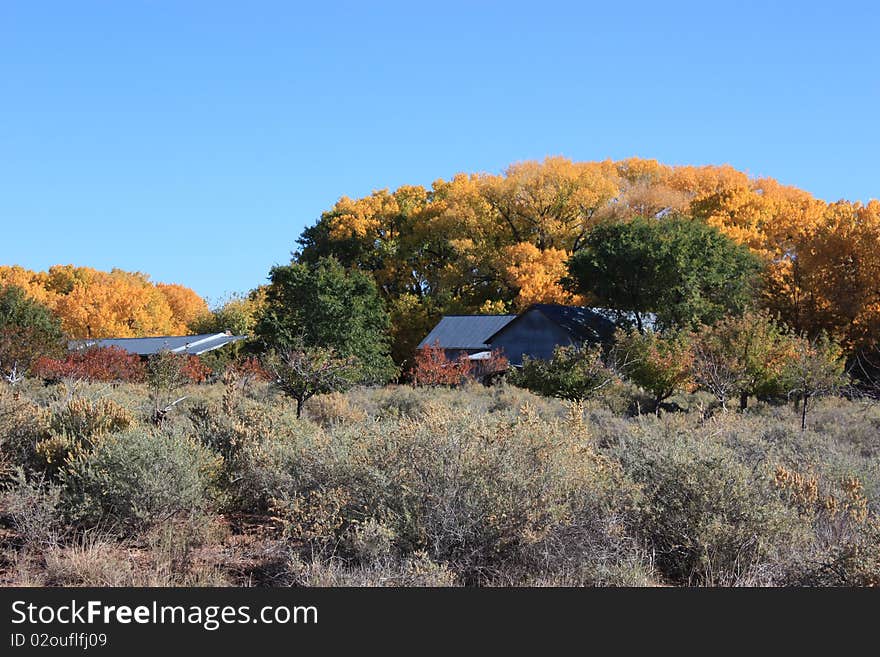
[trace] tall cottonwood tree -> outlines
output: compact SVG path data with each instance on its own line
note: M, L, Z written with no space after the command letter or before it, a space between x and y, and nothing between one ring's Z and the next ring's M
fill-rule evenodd
M404 186L396 190L380 190L362 198L342 198L301 235L299 259L306 262L333 255L346 267L370 273L393 316L394 354L399 363L411 356L419 334L442 314L516 310L534 302L581 303L555 280L561 263L584 246L588 234L599 224L628 223L641 216L662 221L678 215L691 216L743 245L764 262L760 303L797 329L815 335L823 329L839 337L847 350L869 349L880 340L880 307L871 281L880 249L880 203L826 203L803 191L768 178L753 178L729 166L668 166L653 160L634 158L613 162L577 162L554 156L543 161L515 163L500 174L461 173L434 182L430 187Z
M181 285L154 284L146 274L115 269L109 272L69 265L57 265L44 272L31 271L17 266L0 266L0 285L15 285L22 288L27 296L45 305L58 317L66 334L73 338L131 337L162 335L188 334L188 323L208 310L207 304L195 292Z

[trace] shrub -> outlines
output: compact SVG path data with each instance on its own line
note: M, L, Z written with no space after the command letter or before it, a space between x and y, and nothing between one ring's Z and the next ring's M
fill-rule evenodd
M50 422L50 427L53 432L65 435L80 441L127 429L134 423L134 417L132 413L109 398L101 398L95 401L80 397L70 400L58 410L53 413Z
M36 362L33 369L35 375L48 380L56 380L71 378L88 381L119 382L142 382L145 377L144 365L140 357L117 347L94 347L71 353L61 360L43 357Z
M549 361L524 357L522 367L511 374L510 383L543 395L556 397L572 401L580 401L596 395L600 390L613 385L619 381L615 373L605 364L600 346L582 346L584 347L564 346L556 347Z
M222 460L204 446L179 434L152 430L137 429L109 436L98 444L93 451L81 453L72 458L61 474L65 489L65 506L72 520L88 525L103 523L118 525L126 531L137 531L149 526L166 522L176 516L202 513L211 507L213 488L219 475Z
M650 330L643 333L633 330L617 332L616 340L617 352L621 359L620 366L631 381L640 386L652 396L655 409L659 414L660 403L680 390L689 391L693 389L691 367L693 357L689 334L681 331L669 331L663 334Z
M70 455L92 448L100 438L110 433L122 431L129 428L134 423L134 416L126 409L110 399L104 398L94 401L85 398L77 397L70 400L59 409L52 413L49 423L49 435L36 444L36 452L41 461L41 466L47 467L49 472L54 475Z
M622 500L631 492L618 471L584 442L584 427L547 423L528 411L515 420L434 406L419 420L403 419L338 427L331 441L320 434L282 447L277 439L266 442L259 453L282 455L264 463L261 473L275 471L271 501L274 514L282 519L289 535L305 540L319 553L340 549L367 526L381 524L385 537L393 537L394 551L407 556L422 550L434 561L446 564L468 582L490 581L519 562L539 563L549 570L617 540L623 527L612 521L614 500Z
M455 359L448 358L444 350L438 344L426 346L416 350L414 357L414 364L409 373L409 377L414 385L421 386L451 386L460 385L468 376L471 370L471 363L466 354L462 353Z
M182 367L182 373L190 383L202 383L208 380L213 373L211 368L203 362L199 356L187 355Z
M29 468L38 467L38 460L35 449L36 443L48 437L50 414L47 409L10 391L4 386L0 386L0 477L11 474L16 467L21 466Z
M353 406L346 396L338 392L332 392L314 397L308 410L307 416L325 428L329 428L337 424L343 424L364 421L367 417L364 409Z
M7 487L2 496L3 507L10 518L12 526L21 541L28 547L36 548L54 545L63 531L62 516L59 508L61 488L41 478L28 479L22 469L18 468L13 480Z
M770 473L747 465L736 458L735 453L716 440L693 430L683 432L675 424L660 436L654 431L625 438L616 450L626 472L643 487L644 501L640 506L637 527L655 554L657 568L671 583L691 585L726 585L779 582L786 578L794 550L806 539L807 527L779 497Z

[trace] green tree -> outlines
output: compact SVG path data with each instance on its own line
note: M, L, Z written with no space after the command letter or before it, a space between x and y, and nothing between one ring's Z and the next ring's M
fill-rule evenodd
M694 375L699 385L716 396L724 407L730 395L739 395L741 409L746 410L750 396L775 397L785 393L782 379L784 370L792 355L794 343L783 327L767 311L751 311L739 316L726 317L712 326L703 327L697 335L695 341Z
M270 351L263 357L263 365L273 377L276 385L288 396L296 400L296 416L300 419L305 402L313 396L319 394L345 390L351 386L359 375L357 359L352 356L340 358L332 348L305 347L300 345L280 352Z
M273 267L270 273L271 284L267 287L265 312L254 330L267 347L282 351L299 346L333 349L342 358L353 357L357 359L360 380L366 382L385 382L395 377L397 372L389 353L389 319L372 277L358 271L348 271L334 258L322 258L313 263L296 263Z
M14 383L22 377L39 356L57 357L64 353L64 343L60 320L55 317L48 308L27 296L22 288L15 286L0 287L0 374L7 380Z
M593 303L624 313L633 313L639 332L645 331L645 313L656 313L660 325L666 327L693 327L702 323L713 323L728 313L742 311L751 301L754 281L761 268L760 260L745 247L736 243L713 227L685 217L657 219L637 218L627 223L604 223L591 230L585 238L583 247L569 259L569 275L566 282L571 291L586 295Z
M693 356L690 334L684 331L669 331L662 333L651 330L640 333L636 330L626 331L620 330L616 337L616 351L619 358L619 367L630 380L652 395L656 412L659 413L661 403L680 390L691 390L693 381L691 367Z

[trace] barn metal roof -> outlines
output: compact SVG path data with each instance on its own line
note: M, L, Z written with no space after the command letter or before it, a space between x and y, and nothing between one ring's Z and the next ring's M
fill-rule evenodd
M91 340L82 340L72 341L69 346L71 350L95 347L118 347L130 353L144 356L154 354L166 350L176 353L184 353L192 355L199 355L232 343L248 338L242 335L237 336L223 333L184 336L168 336L137 338L111 338Z
M491 336L516 318L516 315L451 315L443 317L430 333L418 344L419 348L436 344L445 349L488 350L489 346L486 341Z
M575 306L566 306L554 304L533 304L517 317L522 317L533 311L538 311L569 334L574 339L578 341L598 341L603 342L612 340L617 325L607 316L605 309L597 309ZM509 322L487 337L489 343L508 326Z

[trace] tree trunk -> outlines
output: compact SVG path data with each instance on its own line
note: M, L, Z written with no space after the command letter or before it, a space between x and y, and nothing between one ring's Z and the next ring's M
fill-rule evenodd
M296 401L297 401L296 410L296 415L297 419L300 419L301 417L304 400L300 398L297 398Z
M749 396L747 392L740 392L740 410L745 411L748 406L748 400Z
M806 428L806 424L807 408L809 396L805 395L802 402L801 427L801 431L805 432Z

